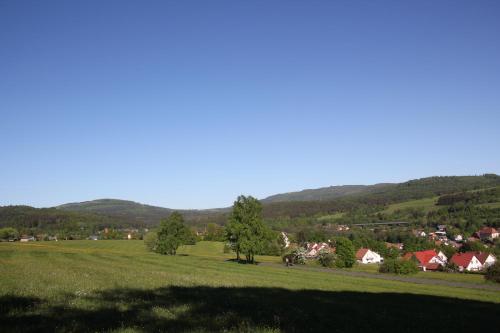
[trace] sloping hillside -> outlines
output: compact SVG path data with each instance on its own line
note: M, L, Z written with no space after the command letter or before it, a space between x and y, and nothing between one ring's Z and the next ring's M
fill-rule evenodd
M430 177L412 180L402 183L395 184L391 183L383 183L372 185L353 185L333 186L316 189L311 189L274 195L266 198L261 201L264 203L286 202L293 201L330 201L341 197L364 196L371 196L385 200L400 201L430 197L443 194L469 190L478 189L500 185L500 176L493 174L478 176L452 176Z
M334 199L330 200L286 201L264 202L264 216L268 218L287 217L312 216L318 214L333 214L337 212L343 212L358 208L377 207L382 208L390 204L435 197L441 195L494 187L500 185L500 176L492 174L478 176L455 176L431 177L413 180L397 184L379 184L365 189L357 193L338 196ZM321 197L328 188L314 190L308 190L309 197Z
M151 224L157 224L161 219L169 216L175 210L173 209L147 205L131 201L114 199L100 199L96 200L76 203L70 203L58 206L57 209L68 211L81 212L90 212L101 215L117 218L131 222ZM228 209L208 209L206 210L176 210L183 214L188 222L197 223L205 219L209 218L219 222L219 214L224 213Z
M129 220L143 221L147 223L152 223L158 221L162 218L169 216L172 212L171 209L147 205L125 200L109 199L100 199L96 200L76 203L69 203L56 207L61 210L81 212L90 212L109 216L120 217Z
M397 184L355 185L337 186L276 195L262 200L264 207L264 216L267 218L284 217L312 216L318 214L330 214L347 211L361 207L384 207L390 204L435 197L446 194L498 186L500 185L500 176L491 174L480 176L453 176L424 178ZM128 221L132 223L158 224L159 220L170 215L174 209L146 205L130 201L110 199L101 199L86 202L66 204L58 207L59 210L93 213ZM230 208L199 210L179 210L185 217L189 224L201 224L209 222L225 223Z
M381 184L369 185L351 185L333 186L316 189L308 189L300 191L273 195L262 200L263 203L283 202L292 201L326 201L335 199L340 197L352 195L369 193L378 189L396 186L396 184L382 183Z

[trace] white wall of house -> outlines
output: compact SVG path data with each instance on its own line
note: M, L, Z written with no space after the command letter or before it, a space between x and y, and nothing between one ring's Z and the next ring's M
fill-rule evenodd
M361 261L361 263L365 264L374 263L380 263L382 259L382 257L377 253L373 251L369 250L368 250L363 257Z
M474 255L469 263L469 264L465 269L468 271L478 271L482 269L482 265L480 261L479 261Z
M440 251L439 252L437 256L441 261L442 262L437 262L435 263L440 263L444 264L446 263L448 259L444 253Z
M490 254L485 261L483 266L485 267L483 268L486 268L492 265L496 262L496 258L494 256Z

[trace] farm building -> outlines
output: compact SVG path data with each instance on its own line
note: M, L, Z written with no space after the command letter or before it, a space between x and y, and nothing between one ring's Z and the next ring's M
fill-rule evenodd
M384 260L383 259L379 254L366 248L362 248L357 251L356 256L357 261L364 264L375 263L379 263Z

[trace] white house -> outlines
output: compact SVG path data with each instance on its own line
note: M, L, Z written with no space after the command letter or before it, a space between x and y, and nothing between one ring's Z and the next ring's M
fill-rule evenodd
M492 265L496 262L496 258L492 254L484 252L476 252L475 254L476 258L480 261L483 266L483 268L486 268Z
M457 253L452 256L451 261L453 263L458 266L459 270L462 271L464 270L469 271L477 271L482 270L483 266L477 257L476 257L474 252L468 252L464 253Z
M496 262L496 258L492 255L488 253L484 252L475 252L469 251L471 252L459 253L452 256L451 262L457 265L460 271L466 270L467 271L479 271L488 267Z
M409 260L414 258L418 261L418 265L423 271L430 270L437 270L445 265L447 261L447 258L441 251L437 254L435 250L427 250L423 251L411 252L406 253L403 257L404 260Z
M357 251L356 256L357 261L364 264L375 263L379 263L384 260L383 259L379 254L366 248L362 248Z

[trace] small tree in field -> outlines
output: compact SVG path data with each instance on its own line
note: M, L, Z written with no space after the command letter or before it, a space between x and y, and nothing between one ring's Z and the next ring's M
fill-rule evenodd
M486 269L485 276L484 276L486 280L492 281L495 282L500 283L500 261L497 261L496 263L490 266Z
M254 263L254 255L262 250L268 234L267 230L264 225L262 219L262 207L260 202L256 199L250 196L239 196L234 203L232 212L226 230L226 239L231 245L237 256L237 260L240 260L240 253L244 254L248 263Z
M336 251L337 258L335 262L335 265L340 268L349 268L354 265L356 261L354 247L353 243L347 238L343 237L337 238L335 243Z
M175 255L177 250L179 246L185 243L187 236L190 232L183 224L184 220L181 214L177 212L173 212L168 218L161 221L160 224L160 228L157 234L158 239L157 241L156 252L161 253L159 254Z

